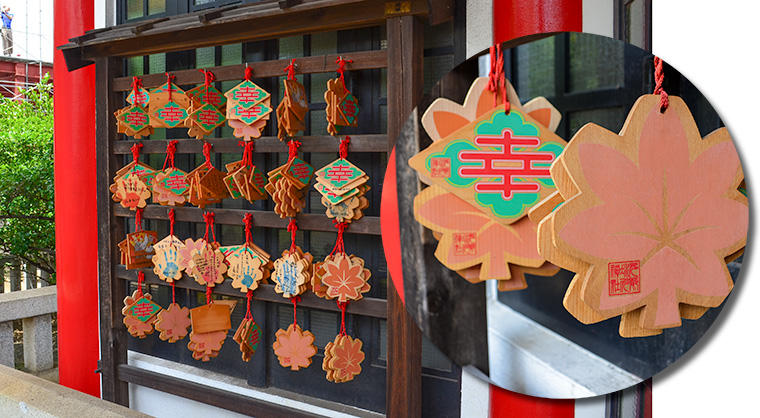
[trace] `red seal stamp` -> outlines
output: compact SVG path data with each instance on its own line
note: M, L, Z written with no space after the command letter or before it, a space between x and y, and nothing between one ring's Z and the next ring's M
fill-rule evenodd
M612 262L608 264L608 275L609 295L611 296L641 293L640 270L640 260L632 261Z
M454 253L459 256L466 255L476 255L476 233L454 233Z
M436 157L430 159L430 168L431 176L435 178L449 178L451 175L451 163L449 158L441 157Z

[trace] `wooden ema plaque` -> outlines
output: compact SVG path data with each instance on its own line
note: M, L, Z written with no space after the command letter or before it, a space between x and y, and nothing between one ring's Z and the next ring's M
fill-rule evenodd
M550 169L564 203L551 202L536 210L545 214L538 228L539 252L551 262L576 273L565 295L564 307L582 323L592 323L621 315L620 335L626 337L657 335L665 328L681 326L681 318L698 318L710 307L719 306L734 286L725 263L745 247L748 224L748 200L738 189L743 180L741 165L728 130L721 128L702 138L687 106L681 98L670 96L667 110L660 112L660 95L644 95L635 103L619 135L593 124L585 125L572 139L564 152Z

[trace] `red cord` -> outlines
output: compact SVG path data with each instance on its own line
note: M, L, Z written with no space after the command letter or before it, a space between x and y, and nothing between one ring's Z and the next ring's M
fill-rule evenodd
M206 225L204 239L208 244L208 240L209 230L211 231L213 241L210 242L216 242L214 227L214 218L215 216L213 212L203 212L203 218Z
M505 75L504 72L504 60L503 53L501 49L501 44L497 44L490 47L490 58L491 66L489 74L488 90L494 93L494 106L498 105L498 96L500 92L501 94L502 103L505 107L505 113L509 113L511 107L507 96Z
M177 140L172 140L167 143L166 153L166 157L163 166L162 170L166 170L167 163L169 163L171 168L175 168L175 160L176 146L178 142Z
M133 158L133 160L136 164L139 160L139 155L140 151L143 146L144 145L140 142L136 142L138 143L133 144L131 148L130 147Z
M247 64L246 64L244 76L245 80L250 81L252 80L252 68L248 67Z
M338 234L337 236L335 245L330 255L336 254L344 254L345 252L344 241L343 237L345 229L348 227L348 223L334 221L335 226L338 230Z
M347 157L349 144L350 144L350 136L347 136L340 142L339 147L339 156L341 159L345 159Z
M340 332L339 334L343 336L347 335L346 328L346 317L345 319L346 314L347 302L343 302L337 301L337 305L341 311L341 325Z
M210 159L210 153L212 148L212 144L208 142L205 142L203 146L203 155L205 159L205 163L204 163L209 169L214 167L213 166Z
M174 78L174 76L169 74L168 72L164 73L166 74L168 86L168 90L169 100L171 103L172 99L172 81Z
M288 73L287 74L287 79L290 80L295 80L295 58L292 58L290 64L283 70Z
M251 307L251 303L253 291L252 290L248 290L246 295L247 301L245 318L248 319L252 319Z
M205 97L206 95L206 103L209 103L209 88L211 84L215 79L215 77L213 73L204 69L198 69L198 71L202 72L204 75L204 85L206 88Z
M137 283L138 289L138 297L142 297L143 296L143 292L142 288L145 278L144 272L142 271L138 271L138 285Z
M297 303L301 302L301 297L299 296L295 296L290 298L291 301L293 305L293 316L294 320L292 324L297 325Z
M301 145L301 141L291 140L288 142L289 152L289 160L291 160L297 157L297 153L298 149Z
M212 299L211 297L213 289L212 287L208 286L206 286L206 303L207 305L212 303Z
M290 250L289 250L291 253L295 251L296 245L296 234L298 229L295 218L290 218L290 220L287 226L287 231L291 233L291 243Z
M135 76L133 76L132 87L133 92L134 102L133 104L140 105L144 105L146 104L142 102L142 97L143 96L139 95L138 90L142 87L142 83L141 79Z
M253 241L252 237L253 217L251 213L246 213L243 219L245 230L246 244L252 243Z
M175 281L173 281L171 282L172 288L172 303L174 304L176 303L175 292Z
M142 231L142 220L143 208L137 208L135 212L135 232Z
M661 58L654 56L655 78L655 83L654 94L660 94L660 111L663 112L668 108L669 102L668 94L666 92L663 87L664 75L663 62Z
M170 236L174 236L175 215L175 208L174 210L173 208L169 210L168 215L170 230Z
M339 77L344 89L348 89L346 87L344 75L346 62L347 63L352 63L353 61L349 59L349 60L344 59L340 56L335 60L338 65L337 73L339 74Z
M253 161L254 141L239 141L238 144L244 148L243 153L242 162L243 166L252 167L253 165Z

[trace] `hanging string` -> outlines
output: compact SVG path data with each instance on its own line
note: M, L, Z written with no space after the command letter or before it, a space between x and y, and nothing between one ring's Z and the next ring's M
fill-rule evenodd
M245 319L252 319L251 307L251 303L253 292L252 290L248 290L246 296L247 300L246 309Z
M348 147L350 143L350 136L347 136L340 142L339 147L339 157L344 160L347 156L348 152Z
M213 164L211 162L210 155L212 147L212 144L208 142L205 142L203 146L203 155L205 159L205 163L206 167L210 169L213 168Z
M290 220L287 226L287 231L291 233L291 245L289 250L291 253L295 251L296 247L296 234L298 229L295 218L290 218Z
M214 218L215 216L213 212L206 212L202 214L206 226L205 230L204 239L208 245L209 241L208 239L209 233L209 229L211 232L213 241L210 242L216 242L214 226Z
M139 155L140 151L143 146L144 145L140 142L136 142L130 149L133 157L133 160L136 164L139 160Z
M133 96L133 104L139 105L143 105L146 103L143 103L144 97L138 93L139 89L142 88L142 83L141 79L135 76L133 76L132 84Z
M172 100L172 80L176 77L172 75L171 75L167 72L165 73L167 78L168 90L169 101L171 102Z
M204 69L198 69L198 71L202 72L204 75L204 85L206 89L205 94L205 99L206 103L210 103L209 98L209 90L213 81L215 80L215 77L213 73Z
M501 44L497 44L490 47L490 61L491 65L489 75L488 90L494 93L494 106L498 105L498 97L501 92L501 100L505 107L505 113L509 113L511 107L507 96L505 75L504 72L504 60L503 53L501 49Z
M347 335L346 328L346 314L347 302L344 302L336 301L337 305L341 311L341 326L340 330L339 335L345 336Z
M213 301L211 297L213 289L212 287L208 286L206 286L206 304L208 305L212 303Z
M244 216L243 220L245 228L245 233L246 245L253 242L252 236L253 218L252 213L248 213Z
M292 58L290 64L283 70L288 73L287 74L287 79L290 80L295 80L295 58Z
M242 162L243 166L252 167L253 165L253 161L254 141L239 141L238 144L243 147L243 153Z
M138 232L143 230L142 227L142 220L143 208L137 208L135 214L135 231Z
M338 65L337 73L339 74L339 78L345 90L346 88L344 73L345 71L345 67L346 63L352 63L353 61L349 59L349 60L344 59L340 56L335 60Z
M667 94L663 87L664 75L663 62L661 58L654 56L654 67L655 83L654 94L660 94L660 110L662 114L667 108L669 104L669 99Z
M143 295L143 291L142 288L145 278L144 272L142 271L138 271L137 276L138 276L138 280L137 287L138 296L140 299Z
M297 157L297 153L298 149L301 145L301 141L291 140L288 142L289 152L289 161L292 160Z
M171 282L172 290L172 304L176 304L175 291L175 281L173 281Z
M335 226L338 230L338 234L337 236L335 245L330 255L337 254L345 254L345 249L343 236L345 231L349 224L345 222L340 222L334 221Z
M172 140L167 143L166 154L165 160L163 166L162 171L166 169L168 163L173 170L175 167L175 160L176 146L178 142L177 140Z
M170 236L172 237L174 236L175 216L175 208L174 210L173 208L169 210L168 215L170 231ZM172 241L172 246L173 244L173 239Z
M246 65L244 75L245 80L250 81L252 81L252 68L249 67L248 63L246 63Z
M299 296L295 296L290 298L291 301L293 305L293 319L294 317L293 324L297 326L297 303L301 302L301 297Z

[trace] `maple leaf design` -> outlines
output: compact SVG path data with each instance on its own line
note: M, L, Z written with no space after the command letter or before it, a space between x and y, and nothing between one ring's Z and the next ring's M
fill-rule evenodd
M191 322L189 315L189 309L186 307L181 307L175 303L171 303L167 309L163 310L157 314L157 319L154 325L156 330L160 331L159 339L173 343L184 338L187 335Z
M417 195L414 201L414 208L418 222L430 229L441 234L440 242L435 252L436 258L449 268L455 270L460 270L481 264L479 275L476 281L491 279L507 280L511 278L509 263L513 263L534 268L541 266L545 261L538 253L536 239L536 225L526 217L508 226L495 221L465 201L437 186L430 186Z
M316 354L317 350L313 344L314 340L314 335L309 331L304 331L296 324L291 324L287 330L279 329L276 333L276 340L273 345L274 352L277 356L280 363L283 367L289 367L294 371L308 367L311 363L311 358Z
M193 351L193 358L197 360L201 360L205 362L210 361L210 359L216 357L224 342L227 335L227 330L218 331L205 333L199 333L191 332L187 348Z
M359 339L354 339L349 336L345 336L340 344L334 345L332 348L333 357L330 361L330 368L334 370L337 374L337 379L344 381L348 381L352 379L357 375L361 373L361 364L365 357L365 355L362 350L362 341Z
M363 270L363 265L357 263L353 263L349 256L345 254L336 254L333 260L327 261L321 266L326 269L326 274L322 278L322 283L328 287L326 293L329 297L334 298L341 302L360 299L361 297L360 289L365 285Z
M719 306L732 288L733 282L726 266L726 258L745 246L748 223L748 200L737 189L743 178L740 161L727 130L723 127L702 139L686 104L680 98L671 96L669 108L663 114L659 110L659 95L647 95L637 100L619 136L593 124L586 125L576 134L558 163L552 166L552 176L570 175L573 186L559 187L565 202L540 223L539 236L544 237L553 226L553 239L558 251L567 255L568 260L550 260L577 273L567 292L578 292L582 301L600 314L590 320L565 300L565 307L578 319L593 322L640 309L639 326L646 329L662 329L681 325L679 303L710 307ZM631 283L613 290L613 278L621 273Z

